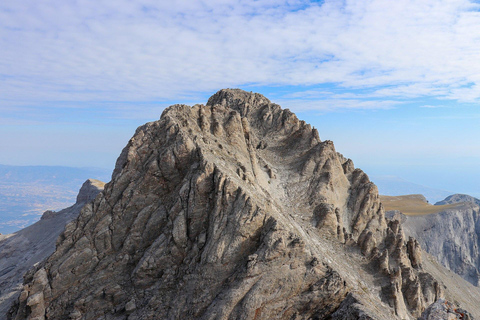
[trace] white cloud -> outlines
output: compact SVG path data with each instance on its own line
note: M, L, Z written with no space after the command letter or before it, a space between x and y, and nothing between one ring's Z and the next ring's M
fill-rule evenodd
M147 101L171 99L183 95L251 84L264 85L309 85L332 83L346 89L370 89L366 97L379 97L385 100L381 105L394 105L393 99L428 96L477 102L480 97L480 20L479 5L467 0L414 0L404 1L382 0L328 0L323 3L289 0L278 1L270 0L248 1L231 0L201 1L170 1L85 0L76 2L55 0L43 1L25 0L0 3L0 106L8 106L19 102L52 101ZM339 103L348 106L358 102L368 108L379 102L371 100L346 99ZM318 105L325 106L328 101L319 101Z
M331 111L337 109L351 110L356 109L374 110L381 109L391 109L403 103L395 100L372 100L350 99L330 99L316 100L294 99L290 99L288 100L274 100L273 102L277 103L283 107L288 108L295 112L302 111L318 110L321 111Z
M443 108L447 106L439 105L421 105L420 108L434 109L439 108Z

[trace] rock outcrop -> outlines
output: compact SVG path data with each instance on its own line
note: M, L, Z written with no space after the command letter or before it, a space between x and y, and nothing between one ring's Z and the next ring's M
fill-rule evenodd
M468 196L458 195L454 195L448 197L439 204L448 204L457 203L454 201L467 201L461 206L457 208L449 209L439 213L420 216L402 216L403 226L407 235L416 238L422 248L435 257L447 268L455 272L474 285L480 286L480 219L479 214L480 210L479 206L475 203L475 198L470 197L472 201L468 201Z
M98 194L99 192L103 191L105 184L104 182L94 179L88 179L82 186L77 196L76 203L77 204L85 204L94 200Z
M140 126L119 157L111 181L94 201L83 208L78 218L67 225L52 256L28 275L16 310L12 310L12 319L327 319L412 319L420 316L426 307L443 297L446 291L442 283L424 270L421 250L415 240L406 238L399 222L386 220L376 187L361 170L355 169L352 161L337 153L331 141L321 141L317 131L291 113L258 94L229 89L220 91L210 98L207 105L175 105L165 109L160 120Z
M471 315L467 311L457 307L452 303L443 299L439 299L438 301L428 307L422 314L419 320L457 320L455 319L462 320L469 320L473 319Z
M4 235L0 235L0 319L6 318L6 314L13 302L18 299L19 294L22 289L23 275L31 268L46 258L54 252L56 240L68 222L77 217L82 207L88 202L94 199L97 194L103 189L103 183L97 180L89 179L82 186L79 192L76 203L72 206L57 212L51 211L47 211L42 215L41 220L32 225L13 234Z
M437 205L441 205L459 203L472 203L480 206L480 199L464 194L455 194L447 197L443 200L436 203L434 204Z

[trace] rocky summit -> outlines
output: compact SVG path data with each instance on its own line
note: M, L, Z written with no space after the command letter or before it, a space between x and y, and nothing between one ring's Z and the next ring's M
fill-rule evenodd
M478 299L471 298L477 289L430 260L414 238L407 239L398 220L386 220L376 187L360 169L355 169L352 161L339 154L331 141L321 141L317 130L259 94L232 89L218 91L205 105L175 105L166 109L159 120L139 127L118 158L111 180L93 202L84 206L78 218L67 225L58 240L55 252L27 275L18 303L11 311L11 319L356 319L417 319L432 304L445 297L475 316L480 316Z
M447 197L443 200L436 203L434 204L437 205L451 204L458 203L473 203L479 206L480 206L480 199L467 195L463 194L454 194Z

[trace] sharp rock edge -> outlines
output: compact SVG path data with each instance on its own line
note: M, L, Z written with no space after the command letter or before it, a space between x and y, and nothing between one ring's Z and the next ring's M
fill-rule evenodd
M68 225L58 241L56 250L46 262L28 275L16 310L12 310L12 319L324 319L413 319L420 316L426 307L444 296L444 286L423 269L420 249L415 239L406 239L398 221L387 221L375 186L361 170L355 169L352 161L337 153L331 141L321 141L316 129L261 95L236 89L218 91L205 105L175 105L166 109L159 120L139 127L118 158L111 181L93 203L84 207L77 219Z

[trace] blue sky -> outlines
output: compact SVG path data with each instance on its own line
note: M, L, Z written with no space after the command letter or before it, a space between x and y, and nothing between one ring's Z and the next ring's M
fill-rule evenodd
M370 174L391 174L434 187L480 195L480 141L480 4L467 0L381 0L345 1L259 0L255 1L221 0L204 1L98 0L61 1L7 0L0 3L0 163L19 165L52 165L113 167L117 156L138 125L158 119L165 107L174 103L205 103L209 96L221 88L236 87L261 93L316 126L322 139L333 140L338 150Z

